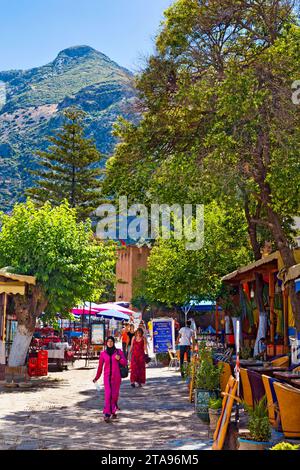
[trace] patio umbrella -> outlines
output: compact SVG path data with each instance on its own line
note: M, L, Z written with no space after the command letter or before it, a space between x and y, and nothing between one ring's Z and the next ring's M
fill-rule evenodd
M98 312L99 311L92 308L90 309L85 303L84 307L83 305L81 305L72 309L71 312L74 315L87 315L91 314L92 315L96 315Z
M123 307L116 303L110 302L108 303L99 304L93 303L91 304L91 308L99 312L108 310L112 310L126 314L130 316L131 315L135 313L135 312L127 308Z
M122 321L123 320L129 321L130 318L129 315L118 311L114 309L109 309L111 310L105 310L97 312L97 316L109 319L113 319Z
M74 308L70 311L75 315L95 315L106 318L114 318L117 320L124 320L129 321L131 316L134 312L131 310L114 303L108 303L100 304L85 302L84 304Z

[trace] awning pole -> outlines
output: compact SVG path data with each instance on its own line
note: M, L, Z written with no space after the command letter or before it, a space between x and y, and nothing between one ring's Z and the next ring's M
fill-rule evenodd
M289 349L288 327L288 292L286 288L283 291L283 307L284 327L284 352L287 353Z
M3 321L2 336L2 340L5 344L6 338L6 326L7 302L7 293L4 293L4 299L3 316Z
M274 307L275 285L274 274L271 271L269 274L269 295L270 315L270 341L274 348L274 355L276 355L275 346L274 347L275 341L275 326L274 322L275 318Z

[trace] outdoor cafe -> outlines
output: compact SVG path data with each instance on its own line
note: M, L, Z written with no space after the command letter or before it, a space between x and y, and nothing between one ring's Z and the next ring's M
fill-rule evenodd
M240 396L249 407L253 407L262 397L266 396L270 423L277 431L281 431L286 438L300 439L300 362L299 333L296 337L295 324L287 288L287 282L293 278L296 290L300 290L300 264L295 265L286 272L283 268L283 263L279 252L275 252L255 262L243 267L223 277L222 281L231 289L233 302L240 306L240 332L234 331L238 337L240 352L239 368L240 380ZM233 375L236 364L236 359L219 358L226 364L224 371L224 384ZM257 309L257 278L258 274L262 282L263 313ZM296 249L294 253L296 260L300 262L300 250ZM249 338L249 334L253 340L245 345L245 337ZM230 316L232 312L225 312Z

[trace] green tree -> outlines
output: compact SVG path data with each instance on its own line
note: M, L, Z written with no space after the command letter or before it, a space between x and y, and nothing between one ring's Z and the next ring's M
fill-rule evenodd
M151 252L148 260L147 269L141 275L142 282L136 284L135 297L142 297L150 303L160 302L170 307L183 305L192 299L201 300L207 299L216 300L221 287L221 277L227 273L234 270L238 265L250 260L250 247L247 242L247 234L246 225L243 221L243 215L236 210L239 208L232 208L231 214L226 213L223 208L214 203L205 208L205 232L203 249L197 250L186 250L186 240L164 239L158 239Z
M15 366L24 364L28 348L35 328L36 320L44 310L50 318L57 313L66 314L77 304L86 300L97 301L103 292L108 282L113 281L116 254L114 247L95 240L91 227L90 221L78 223L76 219L76 210L69 207L67 202L53 208L48 202L37 210L32 201L28 200L26 204L16 204L11 215L1 214L0 251L0 266L6 266L13 272L36 277L36 285L30 286L24 296L15 295L15 310L18 322L18 327L9 358L9 365Z
M295 264L291 241L292 229L292 216L299 214L300 170L299 157L299 107L292 102L292 83L298 79L300 34L299 22L294 10L295 2L288 0L247 1L243 0L177 0L165 13L165 20L157 39L157 50L137 82L143 113L141 122L137 126L120 123L117 129L121 142L107 166L108 189L114 187L124 193L130 190L132 181L136 179L134 197L173 197L173 203L184 197L186 203L195 198L204 203L215 199L224 201L224 196L229 205L237 203L243 209L255 258L260 258L260 240L271 239L280 252L286 269ZM289 292L297 327L300 331L300 295L296 294L294 282L289 283ZM116 172L124 169L124 178Z
M100 177L102 171L99 167L101 156L92 139L88 139L84 137L84 127L82 121L85 114L84 112L75 108L70 108L64 112L65 121L61 131L54 136L49 137L49 140L53 145L49 147L47 151L38 151L37 154L39 156L41 169L32 172L36 177L36 186L27 190L26 194L39 204L49 201L53 205L59 205L65 199L69 202L70 206L77 209L78 219L83 220L89 216L93 210L97 208L101 202Z

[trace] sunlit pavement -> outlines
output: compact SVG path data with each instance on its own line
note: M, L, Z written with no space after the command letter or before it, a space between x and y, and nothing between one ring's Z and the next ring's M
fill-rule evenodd
M211 448L210 434L207 426L195 415L193 405L189 403L187 386L181 380L179 372L156 367L152 361L147 369L147 384L142 388L131 389L129 379L123 379L119 403L120 411L118 420L108 424L103 421L102 413L103 401L103 390L97 391L92 381L95 375L97 361L89 361L88 368L84 368L86 361L76 361L73 369L61 372L50 372L48 377L34 379L35 386L30 389L6 389L0 385L0 449L105 449L174 449L181 450L196 449L203 450Z

